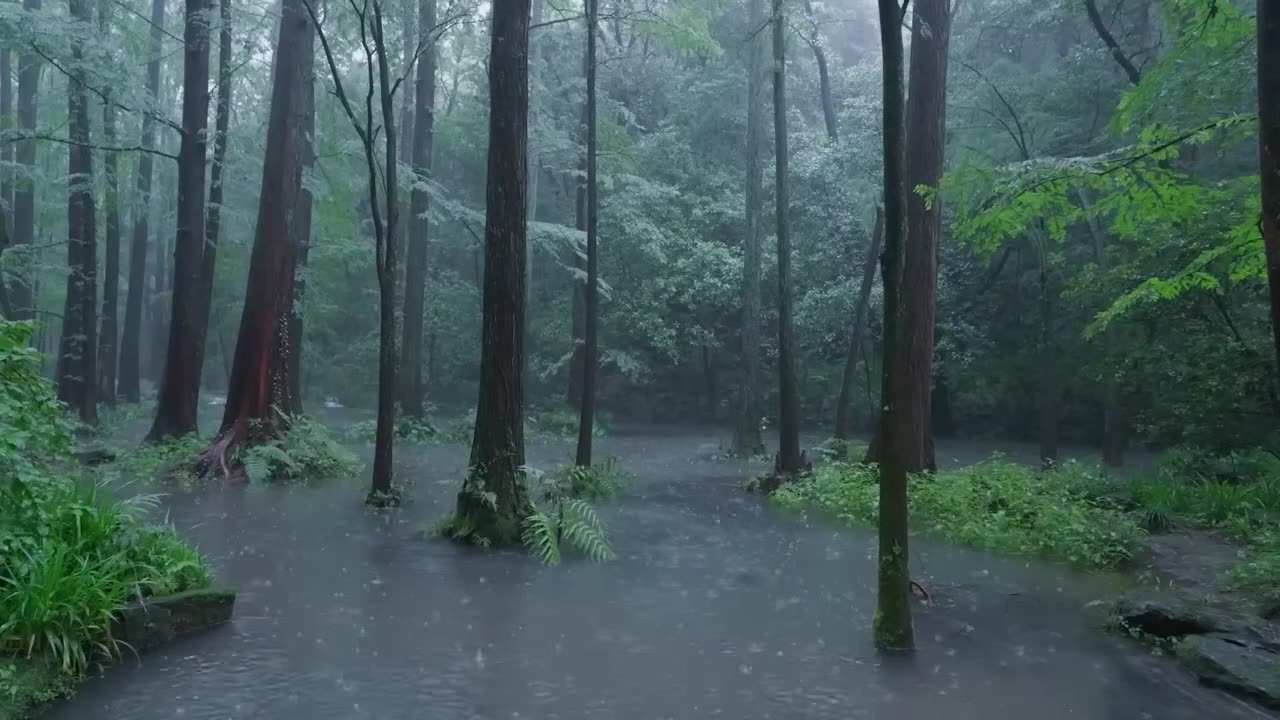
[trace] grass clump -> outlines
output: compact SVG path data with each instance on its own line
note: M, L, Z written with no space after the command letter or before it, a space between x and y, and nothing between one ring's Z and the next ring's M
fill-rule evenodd
M1132 557L1142 533L1133 517L1118 510L1094 506L1070 478L1057 471L1038 473L1024 466L1005 462L998 456L972 467L913 477L910 482L910 509L915 526L952 542L1012 553L1061 559L1084 567L1105 568L1117 566ZM813 473L781 487L772 497L775 503L789 507L815 507L854 524L875 524L878 520L878 469L871 465L835 461L817 468Z

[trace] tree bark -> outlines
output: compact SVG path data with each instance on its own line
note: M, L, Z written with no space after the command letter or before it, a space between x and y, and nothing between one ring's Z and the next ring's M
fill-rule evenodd
M212 166L209 175L210 184L199 280L198 311L202 345L207 345L218 246L220 237L221 213L223 203L226 149L232 88L231 54L232 50L231 0L219 0L219 22L218 87L214 111L215 117ZM196 374L197 387L203 378L205 352L200 352Z
M855 387L857 361L861 353L871 292L875 277L884 231L884 211L882 206L877 205L873 230L864 259L863 272L850 335L850 341L842 376L841 387L836 412L834 437L847 440L853 437L852 400Z
M931 391L935 325L938 245L942 205L936 191L940 184L944 158L947 57L950 33L949 0L919 0L914 4L907 112L907 182L908 192L906 252L901 299L903 307L897 382L901 383L899 417L904 434L898 438L908 473L936 470L931 411ZM880 451L880 443L873 437L872 451ZM927 197L914 190L923 187L930 189Z
M597 173L597 90L596 35L598 11L598 0L586 0L586 141L587 243L586 252L587 274L585 293L585 333L582 398L576 456L576 465L588 468L592 462L592 443L594 424L598 339L598 200Z
M32 139L16 141L14 153L17 165L21 169L16 174L14 185L12 248L35 245L35 205L34 180L36 157L36 141ZM17 110L17 126L26 135L34 135L36 131L37 98L41 72L41 57L31 49L24 48L18 55ZM9 280L9 300L15 319L28 320L35 318L35 295L33 291L32 257L19 255L17 259L17 268L11 272ZM30 13L39 13L42 9L41 0L24 0L23 8ZM30 250L18 250L23 254Z
M530 0L506 0L493 6L489 71L490 102L484 270L481 370L475 428L469 467L472 474L457 497L457 516L474 528L475 534L494 544L519 544L521 524L532 510L521 468L524 464L524 290L526 250L526 188L528 81L527 58Z
M0 171L0 212L3 217L3 237L6 245L13 232L13 195L12 172L10 168L14 161L14 143L6 143L0 146L0 163L4 166ZM6 126L14 126L13 111L13 81L12 50L7 47L0 47L0 115ZM0 295L7 295L8 277L0 277ZM4 250L4 245L0 245L0 251Z
M115 405L117 375L118 308L120 272L120 239L118 161L117 152L105 151L103 157L106 186L104 199L105 209L105 259L101 324L98 340L98 395L110 405ZM116 114L114 105L109 101L103 101L103 131L105 146L112 147L117 145ZM108 3L102 2L100 6L99 28L104 37L110 33L110 11Z
M762 437L758 390L760 383L761 239L761 207L763 191L762 163L763 125L764 43L758 32L765 23L764 0L750 0L747 69L747 121L745 194L741 334L741 352L744 363L733 443L734 454L740 457L751 457L765 453L765 445Z
M208 0L185 0L182 125L178 165L176 225L167 348L159 388L156 417L147 438L153 442L197 432L197 409L207 317L202 306L202 296L205 232L205 178L209 69Z
M833 142L839 142L838 127L829 74L828 61L821 42L821 36L818 29L817 20L809 0L805 0L804 5L805 11L812 28L812 35L809 42L814 54L819 74L819 94L826 132L829 140Z
M531 132L536 132L539 109L539 76L543 51L542 30L535 27L542 23L545 0L532 0L529 48L530 95L528 126ZM526 254L525 343L526 376L528 376L528 362L535 352L533 326L535 266L534 245L530 245ZM539 152L535 142L528 142L527 147L527 204L526 223L531 226L536 221L540 175Z
M315 142L316 122L314 60L307 68L312 73L306 80L303 112L304 116L303 184L299 192L294 244L296 249L295 294L294 305L288 316L287 337L293 341L286 358L289 410L291 416L301 415L304 411L303 402L302 362L305 345L305 313L302 308L306 287L306 272L312 235L314 200L313 192L306 185L305 178L313 171L316 159ZM314 41L311 50L314 59Z
M429 207L429 195L421 185L429 181L431 176L434 132L434 108L436 84L436 48L434 39L429 37L437 21L436 0L419 0L419 42L430 43L419 60L417 69L412 158L416 181L411 193L409 228L409 243L406 261L406 278L401 370L401 409L407 416L417 418L425 417L425 387L423 381L423 336L425 320L425 297L430 225L427 215Z
M799 417L793 337L790 259L787 123L787 113L785 89L785 42L786 26L782 0L773 0L773 88L775 152L775 181L778 265L778 296L780 439L777 469L783 475L794 475L803 468L799 439Z
M884 450L880 465L879 504L878 599L874 631L875 645L883 651L911 651L914 646L910 601L907 486L907 475L899 440L902 423L899 417L902 400L897 391L901 282L907 217L905 90L903 83L904 56L901 32L902 11L896 0L879 0L880 27L883 56L883 139L885 205L884 320L881 415L879 422Z
M217 438L203 454L207 473L231 474L226 453L240 442L256 442L281 434L285 429L285 419L271 408L287 406L286 356L289 350L288 321L294 298L296 218L306 148L305 135L306 100L312 75L314 28L303 0L284 0L279 28L259 206L247 287L224 414Z
M97 265L94 191L88 98L80 65L84 61L80 40L72 39L72 71L68 78L68 134L73 143L68 152L68 271L61 337L57 365L58 397L76 412L86 425L96 425L97 370L96 365L96 269ZM71 19L80 24L92 23L92 11L87 0L69 0Z
M1269 283L1269 296L1273 335L1278 361L1280 363L1280 8L1274 0L1258 0L1257 16L1259 135L1260 181L1263 237Z
M146 267L153 167L153 154L143 151L137 161L134 212L129 261L129 272L124 322L120 348L118 390L127 402L136 403L140 401L141 330L143 315L143 302L146 283ZM151 25L146 87L147 97L153 100L157 97L160 83L160 63L165 15L165 0L152 0ZM156 122L150 114L143 114L140 146L147 149L156 147Z
M572 280L571 313L571 349L567 398L569 405L580 412L582 400L583 378L585 363L585 346L586 300L585 276L587 271L585 254L576 247L572 249L574 272ZM586 186L587 164L585 141L587 120L586 107L584 102L579 141L578 170L575 183L575 228L585 234L587 230L587 193Z

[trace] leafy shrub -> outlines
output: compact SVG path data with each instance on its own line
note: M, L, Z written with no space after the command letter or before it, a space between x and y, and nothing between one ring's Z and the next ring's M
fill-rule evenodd
M1235 566L1228 577L1228 587L1255 596L1265 603L1272 605L1280 602L1280 531L1273 530L1265 536L1257 540L1245 559Z
M65 418L62 405L56 398L52 384L40 374L40 355L28 345L34 326L30 323L0 320L0 428L5 428L0 434L0 478L11 478L30 472L34 463L41 463L67 454L71 449L72 423Z
M1091 567L1113 567L1130 558L1142 533L1133 518L1120 511L1093 506L1070 478L1060 477L1057 472L1038 473L1024 466L1008 463L997 457L971 467L911 478L909 507L917 526L951 541L1011 553L1052 557ZM812 474L780 488L772 497L778 504L791 507L816 507L855 524L875 524L878 520L878 470L872 465L834 463L820 467Z
M442 435L435 425L428 420L401 416L396 419L395 434L397 441L413 444L428 444L441 441ZM343 442L358 443L371 443L376 440L377 419L369 419L349 424L340 431L339 436Z
M270 442L247 445L238 451L238 461L243 464L246 475L251 482L278 481L294 481L349 476L359 472L361 465L357 457L333 438L322 424L303 416L290 418L287 431L282 439Z
M539 411L530 414L525 425L528 437L555 439L575 439L578 435L581 415L575 410L566 407ZM601 413L597 412L593 420L593 437L606 437L609 431L609 419Z

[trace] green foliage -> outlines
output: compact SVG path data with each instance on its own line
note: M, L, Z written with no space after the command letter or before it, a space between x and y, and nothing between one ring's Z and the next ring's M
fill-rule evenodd
M910 509L917 526L949 541L1007 552L1056 558L1089 567L1114 567L1131 557L1142 534L1134 520L1124 513L1090 504L1072 474L1080 471L1077 467L1042 473L995 458L967 468L911 478ZM873 466L838 462L819 467L813 474L781 487L773 496L773 501L785 507L814 507L855 524L875 524L878 520L878 470Z
M0 478L15 477L30 471L33 464L66 455L71 447L71 423L65 419L62 405L57 401L52 386L40 373L40 355L29 345L34 326L30 323L0 320L0 427L5 428L0 434Z
M522 540L531 553L542 562L549 565L556 565L560 563L562 546L567 546L596 561L604 561L614 557L614 553L608 542L606 529L592 506L581 498L562 498L547 510L540 510L526 517L522 524Z
M526 423L526 435L532 438L575 439L579 434L580 416L577 411L567 407L558 407L529 414ZM593 437L605 437L609 431L609 418L604 414L597 411L594 418Z
M245 445L237 449L237 461L243 465L246 475L251 482L277 481L292 482L354 476L360 471L361 463L355 455L332 438L325 426L305 416L296 416L287 421L288 429L283 438L269 442Z
M397 417L395 424L395 435L397 443L418 444L430 444L447 442L442 432L428 419L419 419L401 415ZM338 434L344 442L357 443L373 443L376 438L377 422L376 418L354 422L344 427Z

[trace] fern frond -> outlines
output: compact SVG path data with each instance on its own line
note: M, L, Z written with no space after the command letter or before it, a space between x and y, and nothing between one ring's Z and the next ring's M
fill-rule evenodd
M572 547L595 561L604 561L614 557L614 553L608 541L606 529L592 506L584 500L574 498L566 500L562 510L560 527L563 540Z
M558 565L561 558L556 524L550 517L540 512L534 512L525 518L522 523L522 542L534 557L545 564L551 566Z

